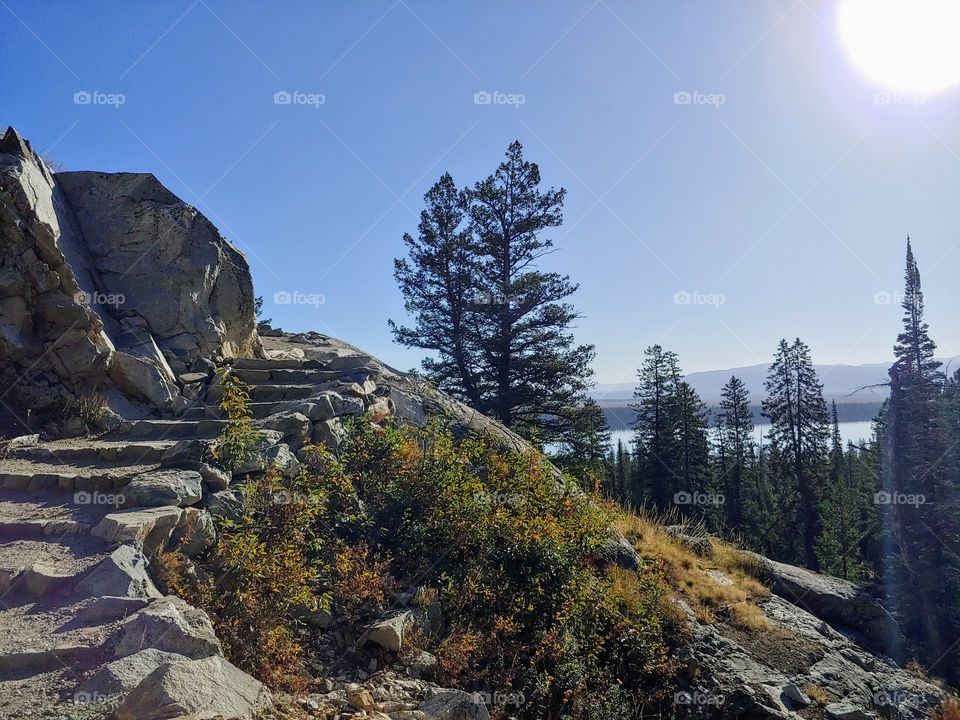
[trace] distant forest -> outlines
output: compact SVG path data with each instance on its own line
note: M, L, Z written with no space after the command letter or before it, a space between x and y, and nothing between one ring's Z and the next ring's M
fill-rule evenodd
M609 428L612 431L632 430L636 412L629 404L623 401L614 401L608 402L598 401ZM840 422L872 421L877 417L882 407L882 402L869 402L867 403L853 403L837 404L837 409ZM770 421L763 416L762 405L750 405L754 424L765 424ZM717 423L717 418L721 410L719 405L707 406L709 427L715 427Z

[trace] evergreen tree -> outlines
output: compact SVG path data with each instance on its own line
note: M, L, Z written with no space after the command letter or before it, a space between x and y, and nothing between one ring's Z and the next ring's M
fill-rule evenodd
M659 508L667 507L679 485L674 467L678 454L675 430L677 388L675 382L678 361L675 353L664 350L659 344L646 348L644 363L638 371L638 384L634 392L635 404L630 407L637 412L634 428L635 461L634 466L634 497L640 501L650 501Z
M720 412L718 418L718 444L723 450L720 481L726 500L726 522L732 529L741 529L745 519L745 507L748 501L750 473L749 456L753 444L754 424L749 399L749 392L743 382L733 375L721 390Z
M924 318L924 303L919 270L908 237L903 302L903 328L894 347L896 359L890 370L890 396L883 415L884 432L882 453L884 518L898 551L884 577L900 614L907 619L908 633L918 640L927 659L940 661L947 654L945 665L956 678L958 657L955 647L960 615L957 608L960 535L956 477L950 477L948 461L952 444L960 438L952 437L948 411L950 392L934 356L935 346Z
M628 449L624 444L622 439L618 439L615 454L615 496L623 502L629 498L629 484L632 473L632 459Z
M611 451L610 446L610 433L602 408L591 398L587 398L583 403L581 410L573 415L573 421L568 432L563 434L552 457L559 466L572 472L579 477L586 477L590 474L599 477L609 473L608 455Z
M850 445L845 455L839 427L839 419L835 400L831 405L830 469L820 510L822 533L817 539L817 557L823 572L848 579L860 579L866 575L866 567L861 556L861 543L865 530L860 510L864 498L861 489L854 476L853 463L857 452L855 447Z
M405 346L433 351L437 356L424 359L422 363L426 375L441 389L475 407L480 406L487 392L481 366L480 348L471 333L470 300L476 295L476 251L466 225L467 204L465 194L457 188L450 174L446 173L424 196L426 207L421 213L417 239L406 233L403 238L410 259L396 259L394 275L405 300L405 308L416 320L415 328L399 327L389 320L395 341Z
M574 345L570 327L579 316L567 300L578 288L566 275L537 269L538 260L552 251L552 242L544 234L561 224L565 190L540 190L540 167L524 158L520 142L513 142L495 173L469 191L471 227L479 250L478 275L482 300L474 314L477 338L485 364L485 374L493 380L494 390L482 408L505 424L527 434L534 428L545 443L555 441L571 431L583 409L584 393L591 380L590 364L596 354L592 345Z
M448 173L427 193L417 238L404 236L410 258L396 260L395 274L409 312L416 320L414 328L392 326L396 342L435 353L422 362L426 376L450 393L534 441L546 444L586 445L601 432L596 409L587 403L586 391L592 380L593 345L575 345L570 329L579 315L567 300L578 288L566 275L539 270L538 261L552 250L552 242L545 234L562 223L563 189L540 190L539 166L524 159L520 142L513 142L495 173L469 190L459 191Z
M798 533L801 539L802 555L798 559L812 569L817 569L816 540L820 530L819 507L827 457L828 414L820 383L813 365L808 347L797 338L792 345L785 340L781 340L765 384L767 396L763 403L764 414L771 420L770 439L772 445L782 453L782 464L777 469L785 486L783 494L784 510L789 512L787 531Z
M689 497L710 491L710 464L706 408L699 396L683 378L676 354L655 345L645 350L645 360L638 372L639 383L634 393L636 404L631 407L636 411L635 436L634 480L641 500L649 500L658 508L665 509L674 503L678 492ZM700 514L713 508L695 507L684 501L680 508L682 512Z

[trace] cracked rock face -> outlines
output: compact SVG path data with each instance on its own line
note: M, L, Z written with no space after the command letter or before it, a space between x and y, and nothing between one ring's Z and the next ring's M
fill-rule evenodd
M12 127L0 137L0 381L13 389L13 404L24 411L55 418L76 399L99 393L112 411L124 417L141 417L157 410L176 413L187 404L175 379L202 358L262 357L263 351L256 329L252 280L245 256L222 237L206 216L168 191L153 175L139 173L53 172Z
M117 306L120 315L130 317L152 335L165 354L186 361L199 357L243 357L260 355L260 344L256 333L252 280L246 258L220 235L211 222L196 209L176 197L150 173L61 172L55 179L64 190L92 257L110 293L125 301Z

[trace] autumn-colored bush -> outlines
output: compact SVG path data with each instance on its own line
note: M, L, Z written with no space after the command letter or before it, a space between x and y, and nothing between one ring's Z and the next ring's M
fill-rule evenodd
M217 545L199 562L211 577L201 582L169 582L211 613L229 659L274 687L296 688L306 664L296 621L306 610L320 608L359 631L368 620L405 605L440 605L445 631L416 640L438 656L440 682L524 701L508 711L519 717L619 718L618 713L656 699L656 687L668 668L663 608L665 583L661 564L652 561L635 573L606 567L599 560L613 518L596 498L581 492L575 479L563 478L540 454L505 451L489 438L471 436L457 440L438 424L423 428L377 424L363 419L349 426L337 460L320 448L307 448L300 476L288 480L272 474L254 478L243 487L243 515L237 522L220 521Z

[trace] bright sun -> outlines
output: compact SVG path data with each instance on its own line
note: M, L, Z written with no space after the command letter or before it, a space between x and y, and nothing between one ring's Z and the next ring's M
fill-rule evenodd
M841 0L839 11L839 28L845 45L855 64L874 82L899 90L924 94L940 91L960 83L960 0Z

